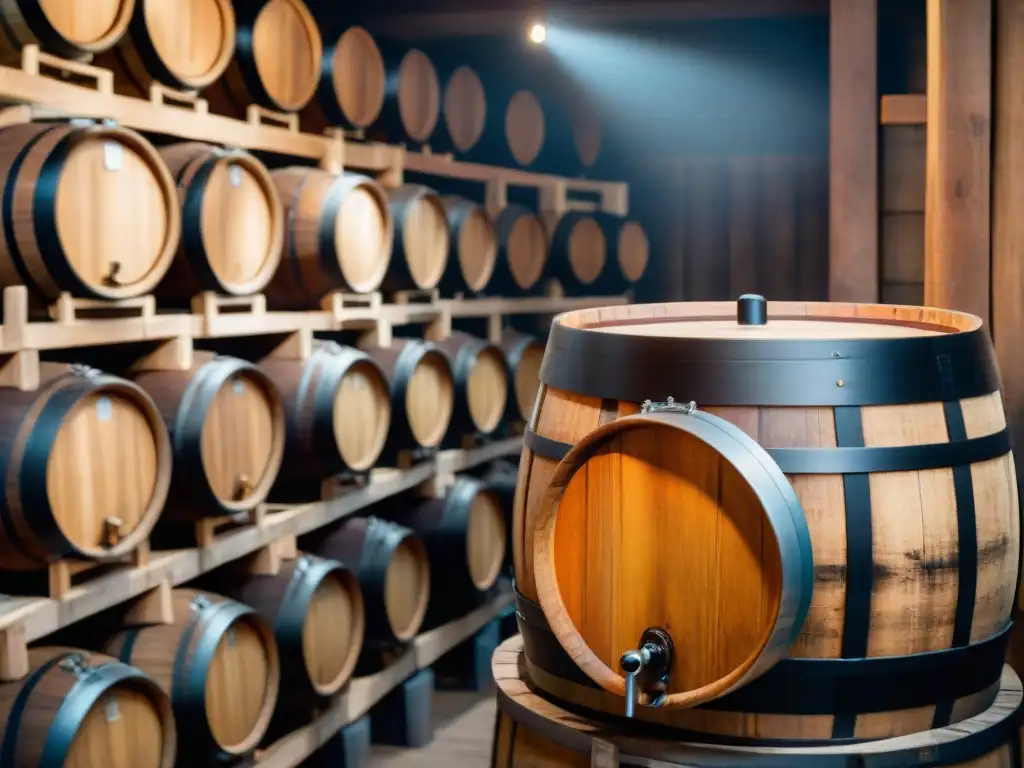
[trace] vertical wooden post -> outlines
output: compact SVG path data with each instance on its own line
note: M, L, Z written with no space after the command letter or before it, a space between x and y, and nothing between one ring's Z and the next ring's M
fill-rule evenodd
M1024 4L1018 0L997 0L994 63L994 120L992 142L993 159L992 210L992 312L991 325L1002 382L1007 421L1016 446L1024 437L1024 357L1020 354L1024 345L1024 190L1021 180L1024 175ZM1024 466L1022 462L1017 465L1019 475Z
M878 144L877 46L877 0L831 0L831 128L830 228L829 297L836 301L874 302L878 299Z
M990 307L990 171L992 36L991 0L928 0L928 84L925 225L925 304L970 312L989 322Z

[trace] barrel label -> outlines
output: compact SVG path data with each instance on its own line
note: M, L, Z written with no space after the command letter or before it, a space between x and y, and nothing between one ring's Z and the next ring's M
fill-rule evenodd
M229 183L232 188L238 188L242 182L242 168L238 165L231 165L229 168Z
M104 142L104 166L107 171L115 172L121 170L123 163L123 147L119 142L111 141Z
M115 696L111 696L106 699L104 708L106 721L111 723L119 719L120 713L118 702Z
M227 630L225 638L228 647L234 647L237 642L237 638L235 629L236 628L232 627Z
M109 421L112 417L112 403L110 399L106 397L102 397L97 400L96 408L98 421Z
M238 378L233 383L232 390L234 394L239 395L244 394L245 388L242 379Z

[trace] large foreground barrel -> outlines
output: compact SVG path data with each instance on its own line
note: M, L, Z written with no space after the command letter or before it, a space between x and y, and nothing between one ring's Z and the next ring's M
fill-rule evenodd
M382 56L372 36L362 27L354 26L347 29L334 44L325 47L319 85L316 96L301 113L306 130L322 129L327 126L347 126L363 130L376 122L383 106L386 90L386 74Z
M106 652L123 662L137 667L155 680L171 698L179 735L178 751L185 765L217 758L223 760L245 754L257 746L270 723L280 687L280 670L273 632L252 608L221 596L188 589L174 589L172 598L175 620L174 624L130 628L114 636L106 646Z
M182 202L182 241L173 264L157 290L161 297L186 299L206 290L229 295L245 295L260 292L272 278L280 263L284 231L283 208L276 188L266 167L252 155L240 150L227 150L201 143L189 142L165 147L160 153L175 179Z
M330 342L316 342L313 352L306 361L270 358L260 362L260 368L281 391L286 409L287 440L281 479L325 478L344 471L363 472L372 468L383 451L391 421L391 408L389 384L381 368L364 352Z
M133 297L151 291L166 273L177 248L181 230L181 215L173 180L153 146L135 132L105 124L29 123L0 130L0 182L3 186L4 224L5 237L0 240L0 283L7 285L25 284L36 294L53 301L64 290L83 297L114 299Z
M540 382L540 371L544 353L544 343L535 336L519 333L511 329L504 329L500 345L505 355L506 363L510 373L512 392L507 404L506 421L513 425L526 423L531 417Z
M249 103L272 110L291 113L300 110L314 97L320 78L323 43L315 20L302 0L248 0L235 6L237 17L237 35L235 55L221 80L208 90L207 94L218 109L236 115L244 114Z
M76 59L108 49L117 43L129 25L136 0L114 0L97 4L96 0L64 0L60 3L49 0L8 0L0 5L0 60L11 62L25 45L37 44L44 50L65 58Z
M389 192L391 211L395 227L394 250L383 287L387 291L416 290L429 290L437 286L445 272L449 251L450 237L446 212L441 199L436 192L422 185L408 184Z
M0 684L0 722L4 723L0 752L6 768L73 766L77 768L171 768L175 765L176 730L169 697L154 681L137 669L98 653L58 647L42 647L29 650L29 675L21 681Z
M738 302L634 306L566 313L555 320L545 355L540 401L525 438L515 513L515 568L529 656L546 674L533 680L542 690L573 702L561 683L586 679L609 691L616 711L625 689L619 661L649 626L665 629L677 647L667 705L706 703L696 710L638 708L637 717L695 732L733 738L825 739L880 738L928 730L975 716L992 703L1004 656L1018 571L1021 517L992 347L978 318L945 310L850 304L771 303L747 295ZM536 636L565 647L570 663L529 653Z
M489 292L503 296L524 296L539 292L547 275L549 251L548 240L543 223L539 217L522 206L510 205L500 212L494 223L498 244L498 256Z
M271 381L256 367L245 361L228 356L200 360L189 371L146 371L135 375L135 382L153 398L173 436L174 464L171 499L166 513L169 517L183 519L230 514L251 509L265 499L277 476L282 460L285 438L284 404L281 395Z
M235 50L236 34L235 14L230 0L135 0L135 9L127 32L114 49L98 57L96 63L115 71L117 92L148 98L150 86L155 82L177 89L196 90L206 88L222 75L230 63Z
M430 567L423 543L410 529L373 517L352 519L329 531L313 534L308 546L319 555L346 563L356 574L363 594L366 614L365 644L376 647L387 646L411 640L418 632L425 617L430 594Z
M284 251L281 263L266 291L269 302L283 308L317 307L321 299L331 291L366 293L379 288L389 266L394 233L387 192L372 178L356 174L333 175L315 168L284 168L271 173L284 206L286 222Z
M607 268L609 251L608 239L597 218L589 213L570 211L547 223L551 244L550 260L555 274L567 295L593 294Z
M229 591L229 596L253 608L273 630L281 661L282 676L286 683L281 692L278 708L308 705L320 697L330 696L340 690L350 678L362 647L365 625L362 593L354 574L338 562L301 554L297 560L284 562L277 575L256 575Z
M494 273L497 261L497 242L494 226L485 208L481 205L467 199L455 196L446 196L441 198L444 208L450 234L449 250L446 267L440 285L447 295L461 292L471 294L479 293L487 287Z
M455 332L449 338L436 343L447 357L452 370L454 389L454 409L449 434L457 439L467 436L489 436L497 430L505 413L508 399L509 373L502 350L486 341L461 332Z
M0 569L31 570L68 555L109 561L131 552L148 536L159 516L167 496L171 473L171 448L164 424L152 400L134 383L82 366L44 365L41 389L29 392L6 388L0 401L0 475L5 483L0 508Z
M365 351L378 363L388 379L391 397L391 425L387 445L392 454L398 451L437 447L446 435L451 421L454 407L454 387L452 369L445 355L433 344L411 339L395 339L389 348L373 347Z
M502 644L492 658L492 673L497 685L498 716L495 727L492 766L499 768L533 768L540 765L579 768L595 765L652 765L685 768L732 768L736 766L776 766L780 768L935 768L941 766L965 768L1018 768L1021 764L1020 732L1022 689L1020 678L1006 666L992 691L996 702L954 727L925 727L925 731L913 735L837 745L806 745L767 739L747 744L707 743L698 735L688 734L685 740L634 722L627 728L608 727L607 716L596 714L591 718L577 706L570 710L535 693L536 670L522 650L523 640L517 636Z

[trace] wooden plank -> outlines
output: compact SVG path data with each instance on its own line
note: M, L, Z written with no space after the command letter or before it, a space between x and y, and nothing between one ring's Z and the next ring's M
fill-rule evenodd
M926 136L927 130L925 126L887 126L882 129L881 163L882 167L881 192L881 209L884 213L901 212L923 213L925 209L925 182Z
M924 284L924 215L917 213L887 213L882 215L882 282L887 282Z
M881 96L880 117L880 124L885 125L924 125L927 121L927 97L922 94L899 94Z
M878 192L877 165L878 161L877 34L877 0L831 0L831 58L830 239L829 298L836 301L872 302L878 299Z
M1024 186L1020 183L1024 174L1024 4L1007 0L997 0L994 62L995 102L993 146L992 223L992 331L1002 382L1007 421L1017 445L1024 439L1024 350L1024 215ZM1018 462L1018 474L1024 462Z
M990 309L990 170L992 21L990 0L928 0L928 107L926 173L925 268L925 304L969 312L988 322Z

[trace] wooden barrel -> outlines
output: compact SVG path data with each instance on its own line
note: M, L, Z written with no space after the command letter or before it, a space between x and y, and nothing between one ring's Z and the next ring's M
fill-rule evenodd
M128 30L115 48L97 57L94 63L113 70L116 76L115 85L119 93L148 98L150 86L156 83L183 90L197 90L205 88L220 78L230 63L235 50L236 36L236 20L231 0L135 0L135 9Z
M487 436L496 432L505 413L509 394L509 373L504 354L500 348L486 341L461 332L455 332L448 338L436 343L447 357L453 374L454 394L454 410L448 434L457 441L469 436Z
M388 435L391 419L390 391L388 381L380 367L364 352L330 342L314 342L313 353L304 361L268 357L260 363L260 368L283 394L286 414L287 438L281 479L321 479L343 472L364 472L373 468L382 452Z
M600 293L617 294L630 289L642 278L646 271L649 261L649 241L644 227L637 220L604 213L596 213L595 218L603 230L608 249L607 264L595 286Z
M477 73L467 65L458 66L452 73L445 84L442 107L447 138L455 152L466 153L475 147L482 137L486 123L487 113L487 101L484 88Z
M452 368L446 356L435 344L412 339L395 339L389 348L374 347L365 350L378 364L388 378L391 401L391 428L388 436L387 447L392 459L397 451L436 448L445 437L452 419L454 408L454 386Z
M162 298L188 299L206 290L229 295L246 295L260 292L272 278L280 263L284 233L283 208L275 186L266 167L252 155L240 150L227 150L201 143L189 142L165 147L160 153L175 179L182 204L182 236L180 248L169 271L157 290Z
M544 145L546 130L544 112L537 97L530 90L520 90L513 95L506 106L504 122L506 142L514 160L522 166L529 166L537 159Z
M584 679L610 691L613 711L621 711L624 684L618 663L647 627L670 627L678 664L670 675L668 704L706 704L696 709L638 707L637 718L716 737L813 740L890 737L944 726L977 714L991 704L1005 653L1018 570L1020 515L996 367L989 339L978 318L945 310L852 304L772 303L747 295L737 303L640 305L562 314L553 324L542 370L541 401L526 433L515 513L515 567L523 617L538 600L543 610L523 631L565 647L570 663L537 660L546 676L534 680L541 689L571 702L561 682ZM600 531L624 531L628 514L628 547L603 546ZM637 573L623 590L622 573Z
M319 307L320 300L331 291L367 293L378 289L388 269L394 237L392 218L387 194L377 182L366 176L348 173L338 176L313 168L285 168L271 173L285 210L285 237L283 257L278 269L266 290L268 301L282 308L300 308Z
M0 130L0 182L4 190L4 238L0 239L0 283L7 285L26 284L33 292L51 301L64 290L83 297L114 299L134 297L151 291L166 273L177 249L181 231L181 217L174 183L155 148L136 132L106 124L28 123Z
M408 184L388 191L395 230L393 253L382 287L386 291L419 290L430 290L437 286L445 272L450 248L450 236L445 208L439 195L434 191L422 185Z
M498 502L501 508L507 534L505 559L503 565L503 572L510 577L513 576L512 542L514 500L517 480L517 466L509 461L502 460L493 462L482 477L482 481Z
M446 268L439 286L448 294L459 292L474 294L485 290L493 275L497 260L497 242L494 226L489 215L483 206L461 197L444 195L441 199L445 211L450 237Z
M188 371L144 371L134 376L134 381L153 398L171 434L174 462L170 502L164 516L173 519L186 519L231 514L251 509L263 502L275 481L282 462L285 439L284 399L271 380L254 365L232 357L195 353L197 360Z
M228 592L229 596L253 608L273 631L281 662L282 677L286 682L280 693L278 708L300 706L315 703L317 698L330 696L338 692L351 677L362 648L365 627L362 591L353 572L338 562L301 554L298 559L284 562L276 575L255 575Z
M323 51L323 42L315 20L302 0L249 0L234 7L237 17L237 34L235 55L222 78L205 94L216 109L234 115L244 115L249 104L280 112L298 112L314 97L320 80Z
M498 245L498 254L494 274L489 288L491 293L502 296L525 296L540 292L547 276L549 259L548 240L544 225L539 217L524 207L510 204L497 217L494 224Z
M362 27L354 26L347 29L333 45L325 47L319 85L316 96L301 113L306 130L320 130L328 126L344 126L364 130L377 120L383 107L387 84L383 58L372 36Z
M506 528L499 499L478 479L461 476L448 490L444 498L427 500L410 513L404 510L396 519L416 533L425 546L431 570L430 582L433 599L428 612L432 623L439 623L462 614L479 603L482 597L495 583L500 575L506 552Z
M607 268L609 253L608 239L597 217L587 212L568 211L559 217L550 218L547 223L550 240L550 259L552 270L559 281L566 295L575 296L595 293Z
M176 730L169 697L155 682L139 670L99 653L59 647L41 647L29 650L29 675L20 681L0 683L0 720L5 724L0 748L3 764L12 768L23 766L93 768L172 768L175 764Z
M769 766L781 768L921 768L941 766L968 768L1019 768L1021 764L1020 730L1022 694L1021 679L1007 666L995 686L994 702L957 726L929 728L920 733L866 742L857 740L839 745L807 745L767 740L744 745L702 743L700 734L686 734L684 740L636 722L618 728L601 715L589 717L578 708L568 709L535 693L532 666L523 651L522 638L514 637L501 644L492 658L492 673L496 682L498 713L495 727L491 765L497 768L533 768L537 766L563 766L567 767L652 765L685 768L723 768L735 766Z
M504 329L500 346L504 352L512 386L512 397L508 398L506 421L511 424L525 424L531 417L540 382L540 372L545 346L543 342L535 336L519 333L511 329Z
M0 6L0 60L10 62L16 59L21 49L30 44L36 44L46 51L68 59L77 59L111 48L124 34L131 20L136 0L111 0L99 3L94 0L64 0L60 3L49 0L6 0Z
M390 43L381 45L386 71L386 93L381 116L381 122L388 140L394 142L406 140L419 144L426 143L434 133L440 116L441 100L441 89L436 69L428 55L419 49L402 47Z
M178 752L183 765L196 761L227 760L250 752L258 745L268 727L275 707L281 682L278 654L272 630L251 607L218 595L177 588L171 593L175 620L173 624L129 628L115 635L106 645L106 652L152 677L170 697L179 734Z
M146 540L162 511L171 476L171 449L166 428L152 400L135 384L84 366L44 364L39 391L4 390L0 406L0 472L5 490L0 499L0 570L33 570L66 556L108 561L125 556Z
M577 95L571 102L571 125L573 141L579 162L584 168L591 168L597 161L602 145L602 138L600 120L593 103L584 97Z
M312 535L312 547L319 555L346 563L354 570L363 594L365 611L365 643L376 648L409 641L418 633L425 617L431 589L428 556L422 541L410 529L374 517L349 519L329 532Z

